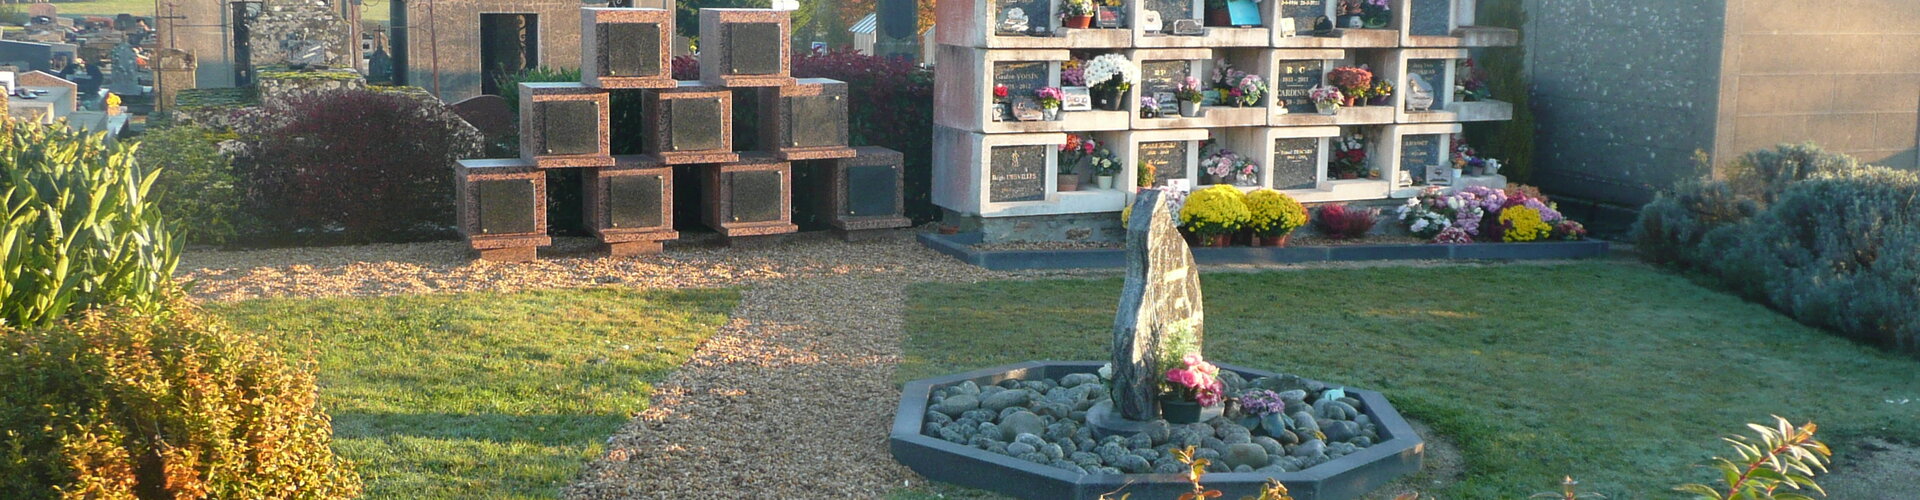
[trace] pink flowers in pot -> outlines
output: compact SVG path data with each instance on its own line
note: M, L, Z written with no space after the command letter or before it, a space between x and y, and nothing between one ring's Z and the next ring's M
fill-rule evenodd
M1199 354L1191 353L1184 356L1182 360L1184 367L1171 369L1166 372L1166 387L1168 392L1180 400L1195 402L1203 406L1210 406L1220 403L1223 398L1224 387L1218 378L1219 369L1214 365L1203 360Z

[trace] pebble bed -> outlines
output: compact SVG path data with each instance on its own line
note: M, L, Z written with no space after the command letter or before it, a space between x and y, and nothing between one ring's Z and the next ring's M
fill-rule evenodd
M1130 436L1108 436L1097 439L1085 420L1088 409L1110 397L1108 387L1096 374L1071 374L1058 379L1009 380L983 387L969 381L938 388L932 393L921 433L958 444L1083 474L1184 473L1188 468L1175 459L1170 450L1194 447L1196 457L1209 459L1208 471L1281 473L1303 470L1355 452L1379 441L1378 430L1358 400L1340 395L1322 383L1288 375L1243 380L1235 373L1223 371L1220 376L1230 398L1254 389L1274 390L1285 402L1285 429L1269 432L1254 419L1245 419L1233 411L1205 422L1173 425L1159 419L1146 431Z

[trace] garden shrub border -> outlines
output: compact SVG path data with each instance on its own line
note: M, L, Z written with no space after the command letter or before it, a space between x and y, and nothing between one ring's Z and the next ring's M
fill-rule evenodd
M1518 243L1350 245L1322 246L1192 248L1196 263L1208 265L1288 264L1320 262L1403 260L1537 260L1593 258L1608 255L1611 250L1610 242L1602 240L1589 239L1578 241L1561 241ZM935 251L951 256L965 263L991 270L1074 269L1122 268L1126 265L1124 249L1011 250L981 250L974 246L985 241L982 233L941 234L922 233L917 236L920 243Z

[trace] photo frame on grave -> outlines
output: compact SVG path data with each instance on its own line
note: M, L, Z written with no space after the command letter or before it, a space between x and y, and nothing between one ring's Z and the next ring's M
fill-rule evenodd
M1164 23L1160 14L1156 11L1147 10L1141 13L1141 17L1139 21L1141 30L1147 32L1161 32L1164 28Z
M1179 103L1174 92L1166 91L1158 91L1153 95L1157 109L1161 116L1166 117L1172 117L1179 116Z
M1334 0L1270 0L1276 2L1273 7L1276 11L1278 21L1275 29L1285 28L1283 36L1310 35L1316 30L1317 21L1327 15L1327 3Z
M845 146L848 141L846 126L833 126L824 124L844 124L847 120L847 108L841 95L824 95L786 97L787 113L786 125L789 127L790 147L810 147Z
M1181 19L1173 21L1170 30L1171 34L1179 36L1205 36L1207 31L1203 26L1199 20L1191 19Z
M660 66L658 51L663 50L659 43L661 26L656 23L604 23L600 27L597 33L600 76L609 77L648 77L659 76L663 70Z
M896 165L856 165L845 169L845 184L848 188L845 211L847 216L883 216L894 215L899 204L899 175Z
M1251 0L1230 0L1225 3L1229 14L1230 24L1236 27L1261 27L1261 15L1258 5Z
M1428 165L1425 170L1427 174L1426 179L1427 184L1431 186L1453 186L1455 183L1452 175L1453 169L1447 167L1434 165Z
M604 180L608 210L607 227L614 229L640 229L664 226L662 204L664 200L667 186L663 175L623 175L609 177Z
M703 99L674 99L669 101L669 118L670 126L669 147L665 150L675 152L716 150L725 147L724 131L719 126L725 122L721 112L721 103L716 99Z
M484 235L532 233L538 231L537 212L539 210L534 181L521 179L485 180L470 183L478 213L477 223L479 234Z
M1121 28L1123 24L1121 10L1115 7L1099 6L1096 11L1095 22L1094 26L1098 28L1110 29Z
M1044 113L1036 99L1031 97L1021 97L1013 100L1011 107L1013 116L1016 121L1042 121L1044 118Z
M1022 7L1009 7L1003 11L996 26L997 33L1003 35L1026 35L1030 28L1030 20L1028 15Z
M785 201L785 177L781 171L773 170L750 170L727 173L731 199L729 203L732 222L742 223L775 222L782 220Z
M781 65L779 46L788 42L781 39L780 25L776 23L728 23L727 48L730 74L741 75L770 75L780 73Z
M1090 88L1082 86L1076 86L1074 87L1062 87L1062 103L1061 107L1062 111L1087 111L1092 110L1092 100L1090 92Z
M600 123L598 102L578 100L542 101L536 103L536 111L540 124L541 155L579 155L599 153L600 141Z

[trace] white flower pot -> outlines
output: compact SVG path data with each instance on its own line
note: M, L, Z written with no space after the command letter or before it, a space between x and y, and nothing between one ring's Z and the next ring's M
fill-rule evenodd
M1100 175L1096 177L1096 182L1100 189L1107 190L1113 189L1114 183L1114 177L1110 175Z
M1325 115L1335 115L1341 106L1338 102L1316 102L1316 107L1319 113Z
M1196 101L1181 101L1179 104L1179 111L1181 116L1186 117L1196 117L1200 115L1200 102Z
M1058 121L1060 118L1060 108L1056 107L1043 108L1043 116L1046 121Z

